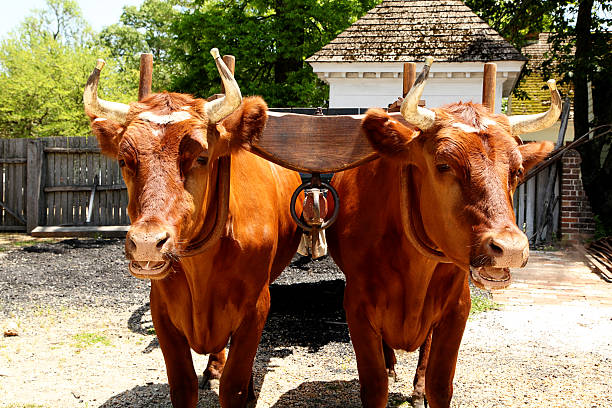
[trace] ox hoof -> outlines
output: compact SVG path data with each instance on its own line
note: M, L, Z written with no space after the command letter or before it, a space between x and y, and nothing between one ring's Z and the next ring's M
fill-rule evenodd
M397 382L398 380L396 371L393 369L388 369L387 371L389 379L393 379L394 382Z
M414 408L425 408L427 405L426 400L423 398L412 398L411 405Z
M204 376L201 381L199 385L199 388L205 390L212 390L218 392L219 388L220 380L216 378L208 378Z

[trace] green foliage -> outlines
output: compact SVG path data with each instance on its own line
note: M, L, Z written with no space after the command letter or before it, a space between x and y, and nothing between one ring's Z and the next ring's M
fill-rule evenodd
M500 310L500 305L492 300L490 297L485 294L478 293L476 292L472 292L471 297L472 303L470 311L470 316L473 316L479 313L485 312L491 310Z
M154 65L152 87L153 92L158 92L170 89L171 81L175 65L168 52L175 46L170 31L170 26L181 15L182 5L188 3L183 0L145 0L141 7L125 6L119 23L104 28L100 34L100 40L110 51L111 55L118 63L120 70L138 76L140 53L153 53Z
M176 46L170 54L180 66L174 82L176 89L203 97L219 92L219 80L215 65L209 53L210 48L217 47L222 53L235 55L237 63L235 76L244 95L255 94L263 96L270 106L321 106L328 95L327 87L318 79L305 59L312 55L378 2L374 0L273 0L239 1L217 0L213 1L196 1L173 25L171 29L176 38Z
M80 333L72 336L74 341L73 345L78 348L84 348L98 344L106 346L110 346L111 344L110 340L102 334L92 333Z
M85 83L95 64L96 58L107 57L107 53L100 49L90 28L83 19L75 2L68 0L47 0L47 8L36 12L25 20L18 29L0 44L0 137L82 136L89 134L89 122L83 111L82 96ZM124 100L133 90L133 83L138 81L137 73L127 80L114 69L114 64L110 60L109 67L104 70L100 95L116 100Z

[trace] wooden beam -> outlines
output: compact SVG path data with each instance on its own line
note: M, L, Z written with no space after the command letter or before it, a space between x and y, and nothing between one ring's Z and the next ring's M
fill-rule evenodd
M403 64L403 86L402 97L405 97L413 85L416 77L416 63L412 62Z
M27 159L25 158L0 158L0 164L23 164L27 163Z
M100 153L101 151L98 147L89 147L91 148L84 147L80 148L58 147L45 147L44 150L45 153L69 153L67 154L74 153Z
M39 224L40 212L40 206L41 188L43 181L43 171L44 150L41 140L29 140L27 148L27 163L26 174L27 202L26 206L27 228L27 232L31 232Z
M325 173L341 171L362 164L379 156L371 147L361 128L362 115L317 116L274 112L269 111L267 124L262 136L252 148L252 152L268 160L296 171L310 173L314 172ZM394 119L405 123L400 114L393 114Z
M44 226L35 228L31 233L32 236L39 237L90 237L95 238L99 237L114 238L125 238L126 234L130 227L126 225L126 226L56 226Z
M92 186L80 185L68 185L64 186L55 186L45 187L44 190L45 193L60 192L89 192L92 190ZM102 191L116 191L125 190L128 188L124 185L120 184L115 184L113 185L97 185L95 190Z
M153 61L153 55L149 53L143 53L140 57L140 78L138 96L139 101L143 99L148 96L151 92L152 83Z
M482 104L489 109L489 111L493 113L495 108L495 104L496 74L497 67L495 63L485 63L484 68L483 84L482 99Z

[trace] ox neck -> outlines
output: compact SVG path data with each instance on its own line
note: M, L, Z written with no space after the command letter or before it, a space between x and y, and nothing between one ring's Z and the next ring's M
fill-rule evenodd
M202 226L195 236L181 253L180 257L191 257L202 253L217 243L223 235L225 231L229 213L230 179L231 158L229 155L220 157L211 167L206 198L206 214L203 221Z
M399 204L402 227L404 234L408 240L420 254L429 259L437 262L446 263L453 263L434 243L429 237L426 232L426 228L423 222L420 212L420 198L418 196L420 189L415 184L410 165L403 165L400 167L399 184L399 190L400 200Z

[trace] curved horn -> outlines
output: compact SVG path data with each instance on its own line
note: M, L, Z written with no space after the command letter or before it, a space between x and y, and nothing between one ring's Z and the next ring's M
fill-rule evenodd
M221 77L225 90L225 97L208 102L204 106L204 111L206 112L209 122L213 124L219 122L233 112L240 106L242 99L240 89L235 80L233 75L220 57L219 51L216 47L210 50L216 64Z
M97 97L100 73L105 64L105 60L98 59L95 67L87 82L84 90L83 99L85 111L88 115L103 118L110 119L119 123L125 124L129 109L129 105L121 103L106 101Z
M424 67L409 92L404 99L401 106L400 111L406 121L424 131L425 131L433 127L436 117L435 112L418 106L419 101L424 89L431 65L433 62L433 57L426 57Z
M560 116L562 103L560 95L557 89L555 79L551 79L547 81L551 94L551 105L548 111L542 113L529 115L513 115L508 117L512 132L512 134L517 135L538 131L552 126Z

